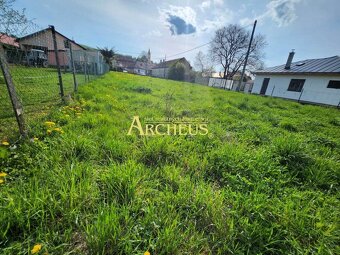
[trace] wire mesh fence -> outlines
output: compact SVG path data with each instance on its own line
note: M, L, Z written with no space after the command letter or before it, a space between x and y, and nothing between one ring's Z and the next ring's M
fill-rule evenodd
M19 114L23 114L26 124L27 130L39 118L46 114L51 106L61 103L64 97L77 91L78 87L91 81L110 70L99 50L80 45L54 30L54 26L49 28L26 34L28 35L13 39L8 35L0 34L0 45L3 49L2 51L3 58L2 65L10 74L12 81L19 102L24 110ZM0 140L7 137L18 133L18 127L12 99L9 94L6 77L3 70L0 74ZM4 36L13 40L5 41Z

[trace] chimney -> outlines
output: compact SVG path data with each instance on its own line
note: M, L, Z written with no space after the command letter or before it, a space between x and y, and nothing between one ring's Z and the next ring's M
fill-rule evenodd
M292 50L289 54L285 67L286 70L289 70L291 66L292 61L295 53L293 48Z

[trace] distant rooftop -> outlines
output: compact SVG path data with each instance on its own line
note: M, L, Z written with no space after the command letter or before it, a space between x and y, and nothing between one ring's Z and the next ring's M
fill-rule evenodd
M85 49L89 51L100 51L98 50L100 49L96 48L86 45L82 44L78 44L81 46Z
M188 61L183 57L181 58L179 58L166 61L160 63L153 67L153 69L163 68L165 67L167 68L178 62L184 61Z
M19 47L19 43L15 41L16 39L15 37L0 33L0 43L7 44L5 45L10 45L15 47Z
M266 68L262 70L258 70L253 73L258 74L340 74L340 56L334 56L332 57L316 59L310 59L294 62L291 65L290 69L285 69L285 64L273 67Z

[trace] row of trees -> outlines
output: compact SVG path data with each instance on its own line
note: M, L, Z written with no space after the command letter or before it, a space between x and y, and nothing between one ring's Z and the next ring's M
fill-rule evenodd
M228 26L221 28L216 31L212 41L210 43L210 49L207 55L200 51L196 54L194 65L198 72L203 76L210 76L213 71L214 73L214 66L217 65L222 67L222 77L228 79L232 79L236 73L238 73L245 62L246 55L250 39L250 32L244 28L236 24L233 24ZM265 36L258 34L253 39L250 49L247 66L248 71L263 67L263 56L264 58L263 50L266 44Z

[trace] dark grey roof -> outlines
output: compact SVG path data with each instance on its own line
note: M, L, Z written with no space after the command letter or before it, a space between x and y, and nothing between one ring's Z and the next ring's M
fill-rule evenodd
M332 57L316 59L310 59L294 62L291 65L290 69L285 69L285 64L279 66L271 67L267 68L263 70L258 70L253 73L260 74L340 74L340 56L334 56Z

